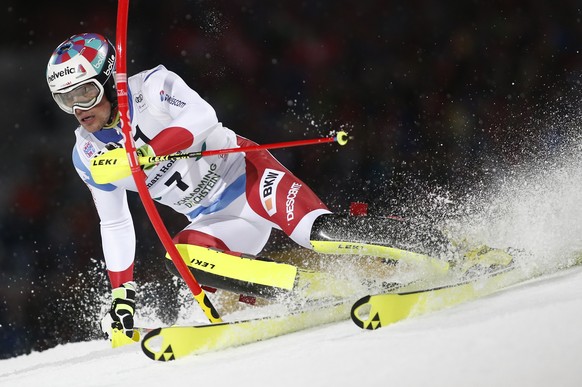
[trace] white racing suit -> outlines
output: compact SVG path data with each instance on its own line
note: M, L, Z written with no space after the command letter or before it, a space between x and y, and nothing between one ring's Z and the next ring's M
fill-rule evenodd
M175 242L219 248L223 250L253 254L259 253L267 242L272 228L279 228L300 245L310 249L310 233L314 220L319 216L330 212L313 191L284 167L266 151L251 152L163 162L148 170L146 183L153 199L188 217L190 224L173 238ZM254 144L221 125L216 116L214 109L178 76L161 65L153 69L142 72L128 79L131 126L136 148L148 143L163 131L167 139L172 138L169 130L181 129L182 137L185 129L192 138L191 145L181 150L186 153L196 151L229 148ZM80 126L76 131L76 143L73 150L73 161L77 172L90 189L100 218L103 251L112 288L133 280L133 267L136 241L133 223L125 192L137 190L132 176L107 184L98 184L92 179L89 167L90 159L109 142L123 143L121 128L103 129L93 135Z

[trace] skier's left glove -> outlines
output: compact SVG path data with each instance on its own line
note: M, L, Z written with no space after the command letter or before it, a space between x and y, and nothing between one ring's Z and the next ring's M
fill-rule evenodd
M113 301L111 308L102 319L101 324L102 330L113 343L114 348L116 345L116 340L124 342L130 340L129 342L139 340L139 335L134 335L134 319L135 303L136 287L134 282L126 282L119 287L112 290Z

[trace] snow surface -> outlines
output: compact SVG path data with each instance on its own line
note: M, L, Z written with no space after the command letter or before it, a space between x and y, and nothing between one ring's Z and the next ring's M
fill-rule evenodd
M582 268L577 267L509 288L490 296L438 312L408 320L374 331L363 331L350 321L336 323L241 347L200 355L195 355L169 363L155 362L146 357L137 345L113 350L105 340L62 345L46 351L0 361L0 386L15 386L148 386L152 385L231 386L344 386L367 385L400 386L582 386L582 368L579 363L582 350Z

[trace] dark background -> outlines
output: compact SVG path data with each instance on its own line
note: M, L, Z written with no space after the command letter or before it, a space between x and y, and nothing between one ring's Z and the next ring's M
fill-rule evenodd
M437 190L455 197L487 185L500 170L556 150L578 134L582 31L580 2L564 1L327 1L140 1L130 2L127 55L129 74L161 64L178 73L214 107L224 125L260 143L327 136L330 130L346 129L355 138L345 147L322 145L274 152L284 164L311 186L334 211L346 211L351 201L368 201L373 212L401 214L414 207L417 196ZM46 64L54 48L73 33L101 32L115 42L116 1L87 2L36 2L11 0L2 2L0 44L1 128L0 199L0 357L8 357L96 336L95 320L108 286L103 267L97 218L89 193L73 169L70 157L76 120L62 112L51 99L45 79ZM166 283L150 301L162 309L170 308L176 286L162 268L164 250L154 234L136 195L131 198L138 234L137 281ZM160 209L172 234L186 223L182 218Z

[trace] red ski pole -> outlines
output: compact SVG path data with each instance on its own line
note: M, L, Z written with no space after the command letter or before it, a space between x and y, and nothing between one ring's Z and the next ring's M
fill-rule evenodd
M201 151L185 153L177 153L150 157L146 156L141 156L137 158L137 163L141 166L154 164L170 160L174 160L205 157L231 153L250 152L265 150L336 142L340 145L345 145L350 137L343 131L339 131L336 136L292 141L250 146ZM93 158L90 165L91 174L95 182L101 184L107 184L132 175L132 169L130 166L127 154L127 149L121 148L116 148Z
M234 148L230 148L193 152L180 154L176 153L175 154L147 157L139 157L137 162L141 165L153 164L169 160L170 160L205 157L224 154L246 152L284 148L319 144L336 142L341 145L345 145L348 141L348 137L347 133L343 131L339 131L336 136L318 138L274 143L249 146Z

